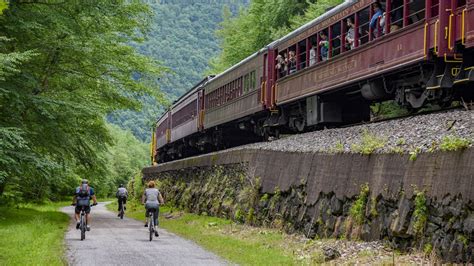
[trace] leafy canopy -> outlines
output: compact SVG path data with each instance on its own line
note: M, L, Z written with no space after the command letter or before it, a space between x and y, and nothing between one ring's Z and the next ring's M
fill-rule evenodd
M108 150L113 141L111 132L107 127L103 116L117 109L138 108L140 103L133 96L148 94L162 102L162 95L155 87L154 81L165 69L156 61L139 54L130 44L141 42L147 31L151 12L147 5L133 1L11 1L9 6L0 17L0 170L0 195L30 199L39 199L66 194L79 178L88 178L93 181L108 172L107 165L111 159L100 155Z

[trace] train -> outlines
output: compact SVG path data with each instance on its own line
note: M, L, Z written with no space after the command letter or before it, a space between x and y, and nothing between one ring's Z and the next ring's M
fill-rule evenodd
M370 105L375 102L392 100L409 109L416 110L430 103L446 106L459 99L472 99L474 92L474 0L388 0L375 2L371 0L347 0L283 37L274 41L218 75L207 76L176 101L156 122L151 143L151 159L153 164L161 163L227 148L242 144L276 138L282 133L296 133L331 126L370 120ZM291 68L283 68L278 63L289 54L293 55ZM376 17L376 23L370 22L381 5L384 15Z

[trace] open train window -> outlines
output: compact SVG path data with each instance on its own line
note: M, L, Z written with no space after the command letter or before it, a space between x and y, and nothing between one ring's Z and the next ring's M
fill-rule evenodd
M408 19L408 25L415 23L424 19L425 17L425 1L410 1L408 4L408 9L407 13Z
M289 74L295 73L297 70L297 46L296 44L290 47L289 46L288 57L288 68Z
M404 9L403 0L391 0L390 5L389 16L390 14L390 23L389 32L394 32L403 27L403 11Z
M317 41L317 35L313 35L309 37L309 50L308 48L309 54L309 66L311 66L317 63L318 55L317 46L318 48Z
M358 17L358 28L360 33L359 38L359 44L362 45L368 42L369 40L369 29L370 17L369 19L370 11L370 7L368 7L357 13Z
M355 24L355 15L353 15L348 17L343 21L343 27L344 25L343 31L344 35L343 36L343 40L344 50L348 51L349 50L354 49L356 46L356 40L359 36L358 32L356 35Z
M339 22L330 27L330 38L331 46L330 44L331 50L331 56L329 57L333 57L339 55L341 52L341 32L342 34L341 27L341 23Z
M288 71L288 66L283 63L284 62L288 60L288 57L287 50L285 50L280 52L279 52L276 59L276 69L278 74L278 78L281 78L286 76Z
M306 68L307 49L306 44L306 40L302 40L304 41L300 41L297 45L298 49L297 47L298 54L297 57L297 70Z

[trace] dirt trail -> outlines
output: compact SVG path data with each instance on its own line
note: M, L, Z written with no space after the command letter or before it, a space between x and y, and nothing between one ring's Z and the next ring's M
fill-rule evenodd
M148 239L148 229L143 227L143 223L136 220L124 217L121 221L115 214L105 209L105 203L99 203L99 205L92 207L92 213L93 217L91 231L86 233L86 239L80 242L80 231L76 230L74 221L72 220L65 238L67 249L67 257L69 265L185 265L224 265L227 263L215 255L207 251L190 241L186 240L168 232L163 229L159 229L159 237L150 242ZM61 210L73 217L74 208L72 207L65 207Z

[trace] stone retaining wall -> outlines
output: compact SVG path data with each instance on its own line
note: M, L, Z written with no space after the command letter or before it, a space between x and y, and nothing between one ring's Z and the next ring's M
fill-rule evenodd
M166 198L174 204L193 212L225 217L250 224L284 228L287 232L302 232L308 237L339 237L373 240L383 239L400 249L417 248L436 255L445 261L460 262L473 262L474 247L474 148L457 152L420 154L415 161L410 161L407 155L385 154L366 156L354 154L335 154L290 153L248 150L231 150L164 164L143 169L144 179L158 179Z

